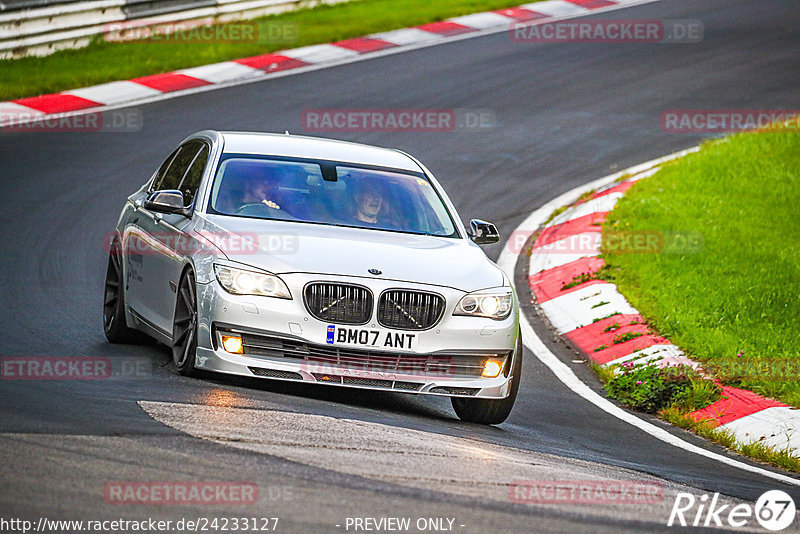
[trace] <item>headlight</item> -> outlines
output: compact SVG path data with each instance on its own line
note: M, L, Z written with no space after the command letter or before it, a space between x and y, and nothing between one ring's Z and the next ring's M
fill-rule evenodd
M467 294L463 297L455 308L454 315L461 315L485 317L497 320L505 319L511 313L513 302L513 294L511 288L506 287L488 290L484 290Z
M292 298L287 286L280 278L275 275L251 271L220 265L214 265L216 276L220 284L227 291L234 294L267 296L288 299Z

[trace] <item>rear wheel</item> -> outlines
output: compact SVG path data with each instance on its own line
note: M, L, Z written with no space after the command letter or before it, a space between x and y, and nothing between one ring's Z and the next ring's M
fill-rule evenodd
M153 339L139 331L128 327L126 322L121 257L121 248L118 241L114 241L109 252L109 257L105 285L103 314L104 332L108 341L112 343L128 344L141 343L152 343Z
M513 407L519 387L522 365L522 358L523 348L521 334L519 334L515 351L513 355L513 366L511 372L512 377L509 395L503 399L479 399L459 397L451 398L452 405L458 417L463 421L482 424L499 424L506 420Z
M173 359L177 371L184 376L192 376L195 372L194 364L197 346L197 304L195 279L193 271L189 269L184 274L179 285L173 325L172 347Z

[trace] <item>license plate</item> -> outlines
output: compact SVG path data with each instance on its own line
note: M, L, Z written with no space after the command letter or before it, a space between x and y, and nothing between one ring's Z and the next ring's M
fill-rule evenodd
M355 328L345 327L338 327L334 325L328 325L326 340L327 344L337 344L399 349L413 349L416 343L416 334L401 332L395 332L384 330Z

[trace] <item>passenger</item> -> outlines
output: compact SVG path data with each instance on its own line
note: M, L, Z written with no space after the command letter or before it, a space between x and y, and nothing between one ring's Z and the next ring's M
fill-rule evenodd
M385 200L383 192L380 186L373 181L364 180L361 186L357 191L355 196L356 206L356 213L355 218L359 221L371 225L386 224L385 209Z

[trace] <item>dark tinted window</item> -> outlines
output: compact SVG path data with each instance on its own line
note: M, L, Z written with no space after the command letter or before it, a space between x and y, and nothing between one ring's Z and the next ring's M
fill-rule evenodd
M196 155L190 167L183 178L182 182L178 188L183 194L185 202L185 206L190 206L199 187L201 179L209 157L209 148L204 143L202 147Z
M152 187L151 185L151 190L158 190L160 185L167 170L175 157L182 148L178 148L165 160L157 172Z
M182 180L195 156L204 145L201 141L191 141L180 147L177 153L172 160L165 172L155 184L154 190L174 190L179 189Z

